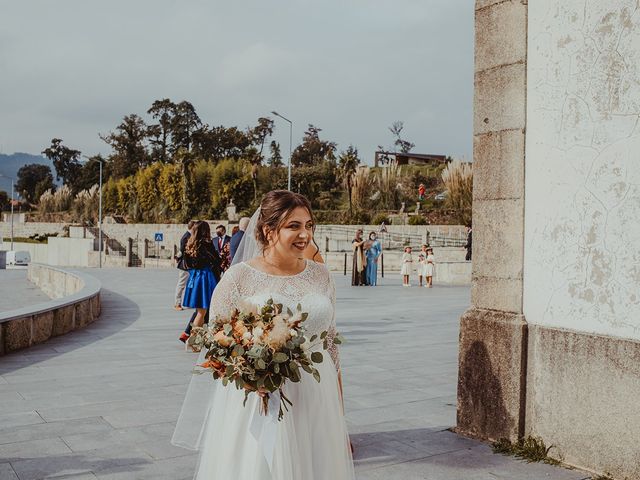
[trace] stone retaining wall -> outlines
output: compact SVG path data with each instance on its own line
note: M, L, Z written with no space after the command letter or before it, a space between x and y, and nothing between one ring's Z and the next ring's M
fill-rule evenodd
M93 322L100 314L100 283L93 277L77 272L71 272L39 264L29 264L28 279L44 291L52 300L44 303L28 306L15 310L0 313L0 355L45 342L50 338L81 328Z

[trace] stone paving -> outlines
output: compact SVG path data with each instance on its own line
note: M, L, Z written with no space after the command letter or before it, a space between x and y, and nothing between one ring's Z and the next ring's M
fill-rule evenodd
M103 316L87 328L24 351L0 357L0 480L33 480L45 478L84 480L164 479L175 480L192 478L195 462L193 453L170 445L169 441L178 415L194 355L184 352L176 337L190 313L171 310L175 270L108 269L88 271L103 281ZM446 430L455 423L458 318L470 302L468 287L401 288L397 276L374 288L348 286L348 279L338 275L338 327L348 340L341 353L344 378L347 419L354 447L358 480L390 479L469 480L482 479L537 480L542 479L575 480L589 478L586 473L538 464L530 464L492 453L488 445L460 437Z
M49 297L45 294L36 286L27 280L27 269L24 267L16 267L0 270L0 312L16 309L28 305L50 301Z

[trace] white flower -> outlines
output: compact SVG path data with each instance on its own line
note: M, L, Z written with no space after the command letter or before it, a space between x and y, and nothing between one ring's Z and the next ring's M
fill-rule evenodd
M253 329L253 333L254 337L258 338L263 336L262 335L264 334L264 330L262 328L258 327L257 327Z
M240 312L248 314L253 313L251 314L258 315L259 313L259 307L255 304L247 300L247 299L244 298L239 300L238 304Z
M273 318L273 327L269 335L267 342L270 346L276 350L280 349L286 342L289 338L289 330L287 322L282 316L278 315Z
M290 329L289 332L289 334L293 337L297 336L297 331L294 329Z
M248 331L244 333L242 337L243 340L251 340L253 336L251 332Z

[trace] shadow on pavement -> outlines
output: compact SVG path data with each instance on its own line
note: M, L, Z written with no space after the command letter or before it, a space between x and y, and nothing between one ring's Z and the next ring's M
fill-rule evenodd
M33 365L86 346L117 333L134 323L141 316L141 311L138 305L127 297L102 287L101 292L101 314L99 318L85 327L51 339L44 343L6 354L0 358L0 375L6 374L29 365ZM126 315L120 314L126 310Z

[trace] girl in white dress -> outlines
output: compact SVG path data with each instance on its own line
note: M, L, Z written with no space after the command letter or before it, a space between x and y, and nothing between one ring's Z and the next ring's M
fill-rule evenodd
M432 281L434 270L435 262L435 258L433 253L433 249L429 247L426 251L426 256L423 270L423 274L425 277L425 287L432 288Z
M405 252L402 257L401 275L403 276L403 286L408 287L410 286L410 276L412 272L413 258L411 254L411 247L407 246L404 251Z
M428 247L424 243L421 247L421 250L418 255L418 266L419 286L422 287L423 285L423 279L426 262L426 251Z
M305 250L312 241L314 225L310 204L304 196L286 191L274 191L266 194L243 239L251 239L254 232L259 255L244 262L235 264L225 273L213 294L210 310L212 317L229 314L232 309L248 305L263 306L270 298L294 311L299 303L309 315L304 324L309 336L328 330L329 353L325 353L323 362L316 365L321 375L319 384L311 375L303 374L300 383L287 382L283 388L292 405L281 421L259 413L260 395L253 392L244 406L245 393L231 385L224 387L220 381L213 381L209 374L193 377L172 442L177 445L200 450L199 464L194 478L198 480L351 480L355 478L343 408L340 366L337 349L333 342L336 333L335 320L335 286L327 269L322 265L305 258ZM236 256L247 249L241 245Z

